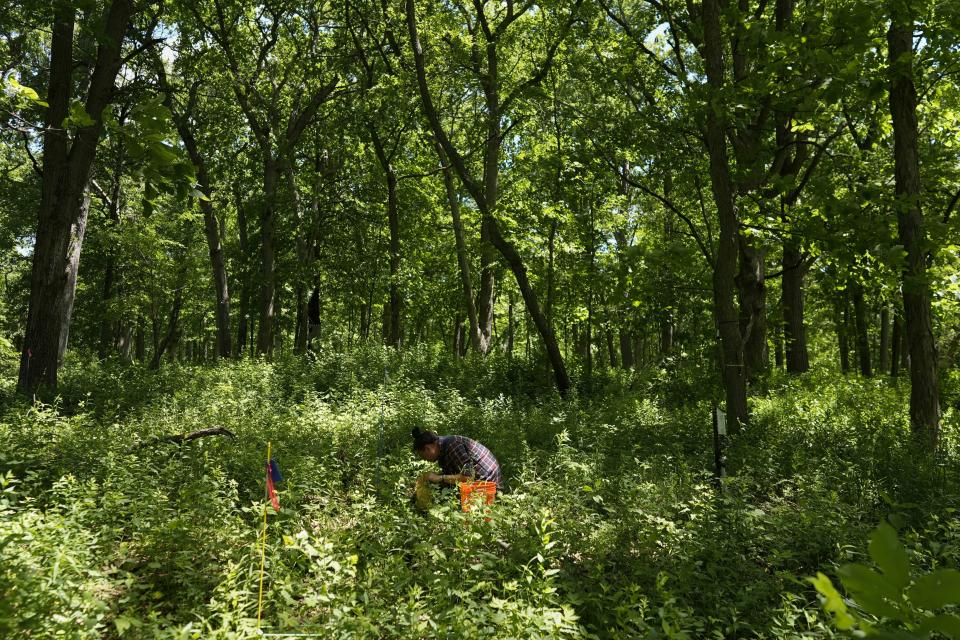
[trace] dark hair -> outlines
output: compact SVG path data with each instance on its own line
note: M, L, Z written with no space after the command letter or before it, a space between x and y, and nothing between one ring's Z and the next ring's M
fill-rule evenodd
M426 445L434 443L439 440L439 436L435 432L427 430L428 431L421 430L419 426L412 429L413 445L414 451L418 451L424 448Z

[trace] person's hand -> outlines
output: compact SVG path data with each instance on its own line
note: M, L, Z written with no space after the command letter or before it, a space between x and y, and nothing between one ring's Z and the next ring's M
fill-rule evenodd
M439 483L443 482L443 477L439 474L434 473L430 473L426 475L429 482Z

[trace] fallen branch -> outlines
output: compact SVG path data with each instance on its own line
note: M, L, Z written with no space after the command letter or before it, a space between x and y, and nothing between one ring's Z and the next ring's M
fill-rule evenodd
M222 435L234 439L236 438L235 434L226 428L220 427L213 427L195 431L187 434L174 434L158 436L154 437L135 446L128 450L128 454L140 449L160 443L165 442L176 444L182 444L185 442L209 436Z

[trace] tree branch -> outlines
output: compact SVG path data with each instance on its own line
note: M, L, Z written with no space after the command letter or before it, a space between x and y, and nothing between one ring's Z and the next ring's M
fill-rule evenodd
M834 133L821 143L808 142L817 146L817 151L804 172L804 174L798 184L791 190L787 196L786 201L789 205L795 203L812 176L822 158L825 154L830 145L843 131L843 125L840 125Z
M409 34L414 58L417 81L424 113L430 124L434 134L464 185L478 205L485 208L486 204L483 192L480 186L468 172L464 159L451 142L442 126L427 83L423 50L420 42L418 33L414 0L406 0L405 9Z
M34 170L37 175L41 177L43 176L42 170L30 148L30 139L27 132L18 129L22 137L24 144L24 148L28 156Z
M680 210L678 206L670 199L648 187L644 184L632 178L616 164L611 162L609 158L606 159L608 163L620 177L626 183L653 197L680 218L687 226L690 232L690 236L695 240L702 254L710 265L713 263L712 255L705 244L698 230L690 218Z
M235 439L236 435L231 431L223 427L211 427L184 434L173 434L156 436L128 449L126 453L132 453L140 449L157 444L165 442L176 444L180 444L204 437L219 435Z
M560 45L566 38L579 12L583 0L576 0L568 18L561 32L548 49L546 58L539 66L537 71L529 78L513 89L503 102L501 108L501 113L507 113L512 105L525 91L541 82L551 68L557 51Z
M600 0L600 4L603 8L608 17L621 27L626 35L633 41L635 45L659 67L671 76L680 80L683 80L679 72L672 69L667 65L651 50L644 44L643 40L629 25L625 17L617 14L609 5L605 0Z
M941 221L945 224L949 221L950 216L960 200L960 189L954 195L949 203L947 208Z

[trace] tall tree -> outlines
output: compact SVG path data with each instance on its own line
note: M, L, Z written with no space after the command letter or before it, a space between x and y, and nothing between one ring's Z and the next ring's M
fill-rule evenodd
M301 65L304 59L319 59L328 47L326 22L330 8L324 3L302 11L291 2L263 5L253 10L240 3L227 6L220 0L213 0L212 15L208 17L203 7L191 6L192 14L202 28L217 44L232 78L233 92L256 142L260 155L262 182L260 214L260 276L259 321L257 329L257 352L270 355L275 344L274 323L277 294L277 271L276 220L280 183L295 147L309 124L313 122L321 106L336 95L340 76L320 64Z
M939 394L937 350L932 326L931 295L927 271L929 248L921 205L920 162L918 141L917 98L914 67L914 33L916 18L914 4L906 0L892 0L888 3L890 23L887 38L890 73L889 103L894 135L895 190L898 231L906 256L903 272L904 333L909 346L911 383L910 414L912 428L935 446L939 432Z
M174 91L171 86L162 60L156 60L159 85L165 96L164 103L171 111L173 120L196 173L197 183L201 195L198 199L204 222L204 228L213 279L215 302L214 308L217 333L217 355L222 358L229 358L231 354L231 334L229 277L224 256L221 226L218 222L213 203L213 192L207 162L200 148L191 122L197 120L199 90L202 84L199 79L193 81L187 91L186 103L179 107L174 104Z
M718 213L719 229L713 274L714 316L720 338L722 377L725 389L727 414L735 429L747 424L748 414L746 399L746 375L743 358L743 343L737 311L734 304L735 282L738 252L738 221L735 207L725 132L728 125L722 117L722 110L719 100L725 85L721 15L719 0L702 0L703 50L710 100L705 106L706 116L705 138L710 162L710 174L713 194Z
M44 126L42 191L34 249L29 308L17 387L25 393L32 393L42 384L56 389L58 366L66 348L76 288L77 271L89 211L90 197L86 192L91 168L104 125L102 113L113 97L114 82L122 62L121 48L134 9L132 0L113 0L106 11L96 56L82 103L71 103L76 85L74 79L74 39L77 9L71 2L62 2L56 10L52 31L49 82L47 96L48 105ZM72 132L64 127L64 122L73 122L76 128Z
M558 49L567 36L583 0L576 0L561 23L559 32L548 45L543 58L535 63L529 77L515 85L506 96L502 95L505 83L500 70L500 45L511 27L531 11L533 3L518 5L509 2L496 13L481 0L474 0L474 13L466 17L474 63L473 72L477 75L484 98L485 116L485 134L482 147L482 176L479 180L470 170L463 156L454 146L441 123L426 76L425 54L419 38L414 0L406 0L406 16L423 111L438 142L479 209L491 243L500 253L513 273L527 308L538 330L552 366L557 387L562 394L570 388L570 380L552 327L542 312L537 295L529 279L523 259L512 243L503 235L496 217L499 192L501 155L504 138L503 122L526 92L540 83L552 65ZM487 11L500 14L490 19Z

